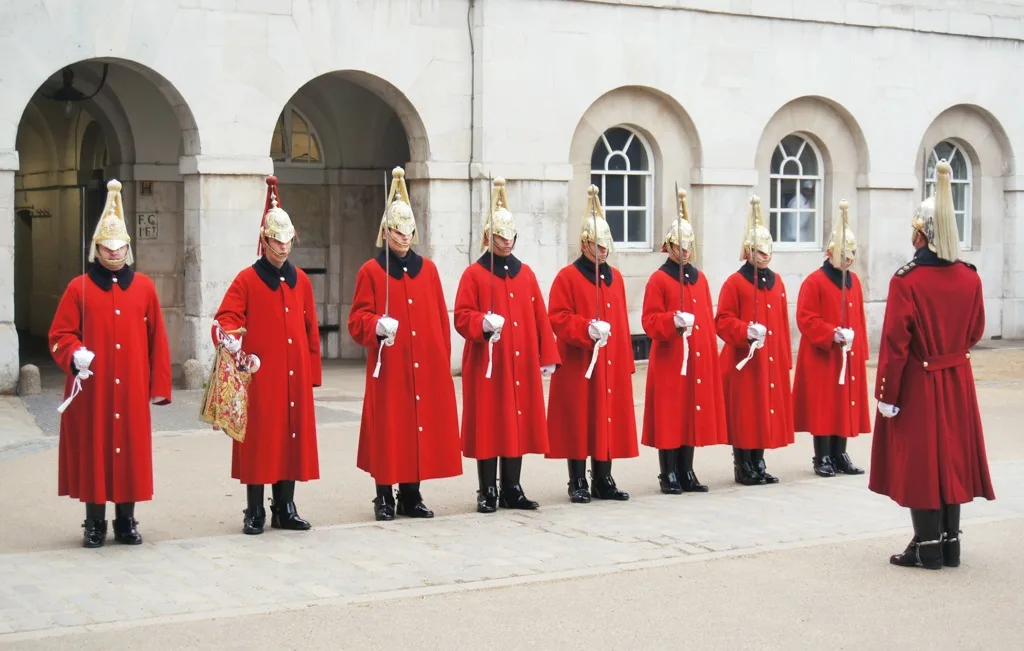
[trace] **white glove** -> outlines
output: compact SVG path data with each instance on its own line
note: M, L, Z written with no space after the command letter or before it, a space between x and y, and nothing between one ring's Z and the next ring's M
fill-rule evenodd
M227 351L233 354L239 352L241 345L241 341L233 335L226 335L221 341L222 344Z
M80 373L89 371L89 367L95 356L95 354L84 347L77 349L73 354L73 362Z
M399 324L398 321L390 317L385 316L379 319L376 326L376 334L384 338L385 345L389 346L393 345Z
M854 330L847 328L837 327L834 334L834 341L842 345L852 345L854 337Z
M486 334L489 332L493 334L490 340L496 343L500 338L501 331L505 320L501 315L492 313L484 315L483 322L483 330Z
M550 377L554 373L556 369L556 365L546 365L541 367L542 376L546 377Z
M895 416L900 412L899 408L893 405L887 404L879 401L878 405L878 409L882 416L886 418L891 418Z
M690 313L680 311L676 311L674 315L674 323L676 328L689 328L693 327L695 319L694 315Z
M608 322L597 320L589 322L588 333L592 340L594 340L597 347L602 347L606 345L611 333L611 327Z
M767 333L766 327L758 323L752 323L748 325L747 336L748 340L753 340L763 344L763 342Z

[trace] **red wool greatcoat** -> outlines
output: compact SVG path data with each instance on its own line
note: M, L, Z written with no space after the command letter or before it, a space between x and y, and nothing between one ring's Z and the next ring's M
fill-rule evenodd
M491 378L486 378L488 343L482 328L484 315L491 307L492 278L489 253L465 270L460 282L455 303L455 329L466 341L463 351L462 370L463 383L462 452L468 458L520 457L528 453L546 453L549 448L542 380L540 370L542 366L559 364L560 359L540 288L532 269L513 256L495 257L493 312L506 318L499 341L493 346Z
M352 338L368 349L364 401L356 466L370 474L380 486L461 475L462 469L458 415L451 369L451 334L445 299L437 270L433 262L410 251L403 262L389 250L391 278L386 276L384 251L359 269L348 325ZM390 316L399 322L394 345L384 347L379 377L373 378L380 343L376 334L377 321L385 314L386 282L390 287Z
M793 390L795 431L807 431L816 437L833 435L852 437L871 431L866 368L869 352L862 288L858 277L850 271L847 276L846 321L841 325L842 308L841 272L826 261L823 267L810 274L802 283L798 297L796 321L801 334ZM842 365L842 346L834 341L834 329L840 325L854 330L854 343L847 357L844 385L838 383Z
M749 262L728 278L721 289L716 320L717 333L725 342L720 358L730 444L739 449L775 449L794 443L794 432L789 372L792 367L791 345L786 291L781 277L769 270L760 272L761 281L757 290L756 315L754 311L754 282L753 267ZM751 360L740 371L734 367L748 355L747 327L752 321L762 324L767 330L764 347L757 350Z
M59 438L58 493L90 504L146 502L153 497L151 402L163 405L171 403L172 379L169 348L157 292L151 279L127 266L114 273L95 262L87 273L72 280L63 294L49 332L49 345L54 360L67 375L64 397L69 396L77 370L73 363L73 352L84 347L96 354L88 369L94 374L82 381L82 389L62 415Z
M725 407L717 355L718 345L710 292L705 276L689 263L684 268L684 287L680 289L678 263L669 260L651 275L646 287L642 318L643 328L652 341L649 362L642 439L644 445L664 450L687 446L704 446L728 443ZM694 314L694 324L687 342L688 350L687 375L681 375L683 344L674 324L674 314L678 310Z
M966 262L948 264L924 247L891 279L883 327L875 389L877 401L897 406L901 411L893 418L876 417L869 482L870 490L888 496L901 506L916 509L938 509L943 504L953 505L971 502L976 496L994 500L969 350L982 338L985 322L982 283L974 267Z
M232 442L232 477L244 484L270 484L280 481L307 481L319 478L318 451L313 388L321 385L322 377L320 338L312 285L307 275L288 261L278 270L264 257L238 274L225 295L215 317L224 330L231 331L245 326L247 332L242 341L242 350L260 358L260 369L253 374L249 387L248 423L244 443Z
M606 264L601 265L602 280L599 291L594 288L594 263L581 256L576 262L564 268L557 275L550 290L549 313L562 363L550 380L548 420L550 446L548 458L583 460L590 456L600 461L635 457L639 455L633 399L632 376L635 370L623 279L620 273ZM611 335L606 346L601 348L591 379L584 378L591 359L594 344L588 333L588 325L595 317L597 305L600 319L611 324Z

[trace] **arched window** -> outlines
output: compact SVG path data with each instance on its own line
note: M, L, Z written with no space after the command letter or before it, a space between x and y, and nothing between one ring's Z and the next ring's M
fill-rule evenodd
M649 147L639 134L621 126L609 129L600 137L593 150L591 168L591 182L598 187L608 223L617 247L625 249L649 249L651 245L651 236L653 217L653 185L652 158Z
M272 137L271 150L272 159L276 162L280 162L304 164L322 164L321 148L318 137L315 133L309 120L304 117L294 106L288 104L282 112L277 123Z
M824 183L822 160L819 153L810 141L796 134L790 134L781 140L772 156L770 172L770 186L769 227L775 242L781 245L781 249L813 249L821 247L821 232Z
M942 141L935 146L929 156L926 167L925 176L925 198L934 195L936 184L936 168L938 160L943 159L948 161L952 169L952 176L951 180L954 208L961 247L969 249L971 245L971 208L972 174L969 160L962 150L956 143L949 141Z

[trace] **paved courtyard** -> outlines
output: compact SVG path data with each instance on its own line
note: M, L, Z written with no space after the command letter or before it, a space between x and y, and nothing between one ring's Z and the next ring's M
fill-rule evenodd
M471 648L523 648L511 638L493 638L528 612L534 622L530 646L561 649L616 640L619 648L664 648L649 620L676 599L680 619L672 624L698 648L819 648L815 639L800 636L806 617L833 618L835 609L851 609L851 619L865 618L886 602L908 632L939 636L931 648L1016 648L1007 637L1024 631L1020 618L1002 614L1024 578L1016 560L1024 523L1024 448L1018 420L1024 400L1024 350L1007 344L974 355L997 499L964 508L964 567L935 573L901 571L887 566L886 555L902 548L910 534L907 513L866 489L866 477L816 478L810 470L810 437L799 435L795 446L768 454L769 468L783 480L776 486L742 488L731 482L730 451L724 447L697 451L697 473L712 489L707 495L664 496L657 491L657 456L645 448L640 458L616 462L615 476L633 498L625 503L568 504L563 462L529 458L523 475L527 493L543 505L538 512L474 513L475 468L467 463L462 477L425 483L423 496L439 516L431 521L373 522L372 481L354 467L362 370L348 365L332 366L318 395L322 479L297 488L299 511L315 524L310 532L268 532L252 538L239 533L245 491L229 479L227 437L196 427L197 397L180 392L155 427L156 499L137 510L146 545L80 548L81 506L56 496L55 422L46 412L57 405L55 393L0 402L0 492L9 509L0 528L0 643L22 648L178 648L217 641L217 648L250 648L273 644L289 648ZM977 628L978 636L952 643L939 612L956 608L957 599L987 614L955 635ZM757 635L735 637L733 606L749 601L752 585L765 592L766 612L749 603L744 617L761 622ZM870 623L828 642L838 648L887 648ZM934 592L935 606L927 615L899 595ZM870 435L852 441L850 451L861 466L869 462ZM646 378L641 368L633 389L639 404ZM862 595L860 603L846 603L843 585ZM445 603L462 614L447 614Z

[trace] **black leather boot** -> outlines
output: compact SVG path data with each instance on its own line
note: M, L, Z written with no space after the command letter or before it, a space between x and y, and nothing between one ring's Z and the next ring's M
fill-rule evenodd
M258 535L263 533L265 525L266 513L263 503L264 495L264 486L261 484L257 485L247 485L247 507L244 511L243 526L243 533L250 535Z
M961 505L955 505L944 505L942 510L943 514L943 529L942 548L943 564L948 567L960 567L960 542L959 537L962 532L959 528Z
M137 529L138 522L134 519L134 503L115 504L115 518L113 522L114 535L115 539L118 543L130 545L137 545L142 544L143 540Z
M580 460L571 459L567 460L569 477L568 488L568 493L573 503L588 503L591 501L588 483L586 479L586 460Z
M932 510L925 510L911 509L911 515L915 535L903 553L891 556L890 563L902 567L915 567L934 570L943 568L943 555L941 544L942 511L938 509Z
M400 483L397 496L397 503L396 514L413 518L434 518L434 512L427 508L423 502L419 487L419 482L414 483Z
M479 486L477 493L477 511L481 513L494 513L497 509L498 492L497 485L497 472L498 460L497 457L477 461Z
M293 530L308 530L312 527L309 522L299 517L294 501L295 482L282 480L272 485L272 497L271 507L272 515L271 526L278 529Z
M599 499L606 500L625 501L629 499L629 494L618 489L611 475L612 460L602 461L591 458L591 477L592 481L591 490L591 496Z
M105 503L101 504L96 504L86 503L85 507L86 511L86 516L82 526L83 528L83 547L88 548L94 548L103 547L107 533L107 522L105 519Z
M375 518L378 521L389 521L394 520L395 516L396 503L392 487L391 485L381 485L377 484L376 489L377 495L373 501Z
M501 457L501 490L498 503L501 508L524 510L536 510L539 506L538 502L527 499L520 483L523 457L505 458Z
M659 477L660 488L662 493L675 495L682 494L683 490L679 480L677 467L678 463L678 449L665 449L658 450L660 471Z
M683 446L679 448L679 471L681 487L684 492L708 492L709 488L699 482L693 470L694 446Z
M764 460L764 449L756 449L751 451L751 458L754 471L758 476L758 477L763 479L766 484L774 484L779 482L779 479L766 471L766 464Z
M751 451L733 447L734 459L734 474L735 482L745 486L765 485L766 481L755 472L753 464L751 460Z
M833 436L813 436L814 454L812 461L815 474L822 477L834 477L836 473L831 454L832 452L833 440Z
M860 475L865 473L864 470L854 465L850 457L846 451L848 438L839 436L832 436L832 449L835 472L851 475Z

